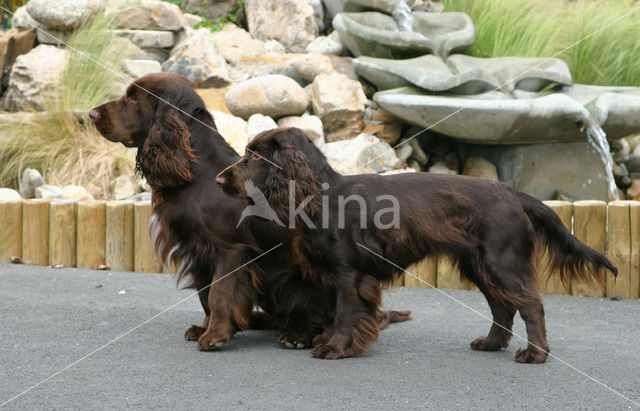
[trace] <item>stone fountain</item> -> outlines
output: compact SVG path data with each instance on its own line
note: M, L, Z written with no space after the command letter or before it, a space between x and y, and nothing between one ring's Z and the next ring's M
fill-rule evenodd
M455 141L462 165L468 157L481 156L496 164L500 180L544 200L551 199L560 192L574 199L614 199L617 192L612 174L612 161L607 142L640 132L640 87L603 87L574 84L568 67L562 60L551 58L524 58L520 57L478 58L457 54L475 41L475 29L469 17L462 13L436 13L411 11L404 0L346 0L332 21L343 42L356 57L354 61L356 72L378 88L373 98L379 107L410 124L451 138Z

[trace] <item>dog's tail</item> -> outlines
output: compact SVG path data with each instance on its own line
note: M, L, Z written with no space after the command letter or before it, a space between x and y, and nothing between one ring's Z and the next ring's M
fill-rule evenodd
M569 284L569 279L578 279L588 284L604 286L605 280L604 269L608 269L616 276L618 272L617 268L602 254L581 242L573 236L553 210L540 201L524 193L516 191L525 212L528 216L536 232L538 240L546 247L549 257L550 274L558 272L564 284Z

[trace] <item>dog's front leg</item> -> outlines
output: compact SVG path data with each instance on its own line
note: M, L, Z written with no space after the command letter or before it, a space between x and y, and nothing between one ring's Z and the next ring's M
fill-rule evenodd
M380 299L380 288L378 282L370 276L364 275L354 270L342 272L336 285L337 293L335 318L333 327L328 329L314 340L314 348L311 355L320 358L335 359L353 356L363 352L376 342L379 330L376 315Z

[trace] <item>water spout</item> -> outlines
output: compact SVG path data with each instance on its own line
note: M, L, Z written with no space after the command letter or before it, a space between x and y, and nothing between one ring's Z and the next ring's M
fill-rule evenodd
M596 150L599 154L605 168L605 172L609 188L609 192L614 200L619 200L616 186L613 174L613 159L610 152L606 135L603 129L597 125L590 125L586 127L586 132L589 142Z
M411 12L411 9L404 0L398 0L395 8L392 13L400 31L409 32L413 32L413 27L415 20Z

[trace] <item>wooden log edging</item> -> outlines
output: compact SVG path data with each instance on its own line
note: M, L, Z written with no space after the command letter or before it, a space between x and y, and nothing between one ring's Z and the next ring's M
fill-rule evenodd
M149 232L149 219L152 213L151 202L106 201L23 200L0 203L0 261L9 262L15 256L30 264L88 268L105 265L114 270L161 273L163 269L154 251ZM551 201L547 203L577 238L599 251L605 253L619 269L618 279L608 274L605 287L592 287L576 282L564 285L557 275L546 281L545 256L538 257L540 275L538 285L543 293L581 296L604 297L620 296L627 299L640 299L640 202L634 201L581 201L573 202ZM406 269L410 274L402 275L393 285L463 289L477 289L461 279L458 272L446 258L426 258Z

